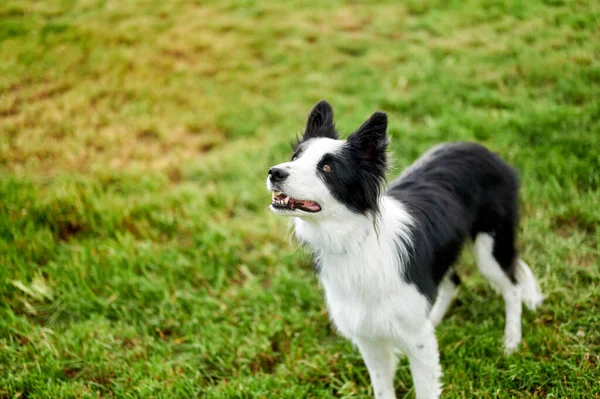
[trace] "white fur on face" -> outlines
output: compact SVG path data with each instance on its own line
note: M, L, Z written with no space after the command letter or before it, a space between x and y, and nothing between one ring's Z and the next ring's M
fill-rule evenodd
M271 191L275 190L283 192L286 196L300 200L309 200L318 203L321 207L321 211L316 213L305 212L299 209L294 210L280 209L270 207L271 211L278 214L302 217L309 217L313 215L323 218L336 213L341 208L347 208L334 198L326 184L318 175L318 164L326 154L338 153L344 145L345 141L326 138L317 138L309 140L304 144L305 148L296 160L273 166L287 171L289 175L286 180L275 185L267 177L267 188Z

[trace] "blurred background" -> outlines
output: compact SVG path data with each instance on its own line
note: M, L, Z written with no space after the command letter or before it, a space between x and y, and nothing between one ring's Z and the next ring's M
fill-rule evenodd
M600 243L600 3L591 0L499 1L313 1L3 0L0 4L0 398L118 397L295 398L369 398L371 394L367 373L357 352L331 329L309 255L291 244L285 222L266 211L271 198L264 185L268 167L290 157L289 141L302 131L309 109L321 98L333 104L339 130L348 134L375 110L387 111L396 174L438 142L465 140L483 143L517 167L522 177L521 252L540 280L548 299L538 314L525 312L523 345L517 356L501 357L502 302L474 271L471 256L465 255L458 267L465 283L457 301L438 330L446 398L600 397L600 274L598 257ZM407 361L402 359L396 381L398 397L414 397Z

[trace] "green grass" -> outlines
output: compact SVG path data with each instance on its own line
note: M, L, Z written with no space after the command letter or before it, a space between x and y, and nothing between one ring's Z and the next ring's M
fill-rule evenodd
M503 303L474 271L471 256L464 255L459 266L465 282L458 301L438 330L446 398L600 398L600 25L600 4L596 1L406 0L369 4L360 2L154 1L63 0L43 1L2 0L0 4L0 398L121 397L188 398L368 398L371 394L366 370L356 350L332 331L308 254L290 244L285 222L267 213L270 197L264 186L267 168L289 156L288 142L302 127L310 107L322 97L334 104L340 130L349 132L376 110L388 111L396 173L429 147L445 140L473 140L489 146L518 168L523 180L520 248L548 297L539 313L524 312L524 341L517 355L502 356ZM396 375L398 397L414 397L408 364L404 358Z

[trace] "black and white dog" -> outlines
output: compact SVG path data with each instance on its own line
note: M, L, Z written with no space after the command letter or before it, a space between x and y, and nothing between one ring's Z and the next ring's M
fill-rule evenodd
M386 113L376 112L345 141L340 140L334 125L332 107L322 100L311 110L304 134L295 145L291 161L271 167L266 184L272 193L271 209L274 213L292 217L296 238L313 250L318 276L324 288L331 319L341 334L357 345L367 366L376 398L387 399L395 397L393 379L397 362L395 353L398 349L409 357L417 398L438 398L441 393L441 369L434 327L440 322L454 297L460 280L454 271L453 266L465 242L471 239L479 270L504 297L506 314L503 349L508 353L515 351L521 340L521 303L534 310L544 298L531 270L517 255L515 245L518 221L518 181L514 170L496 155L479 145L471 143L442 144L430 150L386 187L387 154Z

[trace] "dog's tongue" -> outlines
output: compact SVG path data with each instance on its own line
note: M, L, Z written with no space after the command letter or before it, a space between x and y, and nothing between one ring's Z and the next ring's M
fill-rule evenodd
M312 211L318 211L322 208L315 202L306 200L308 201L297 201L296 206L297 206L304 209Z
M289 197L282 193L274 196L274 200L281 202L279 203L284 203L286 207L293 210L297 208L307 211L315 212L321 210L321 208L316 202L308 200L300 200L290 197Z

